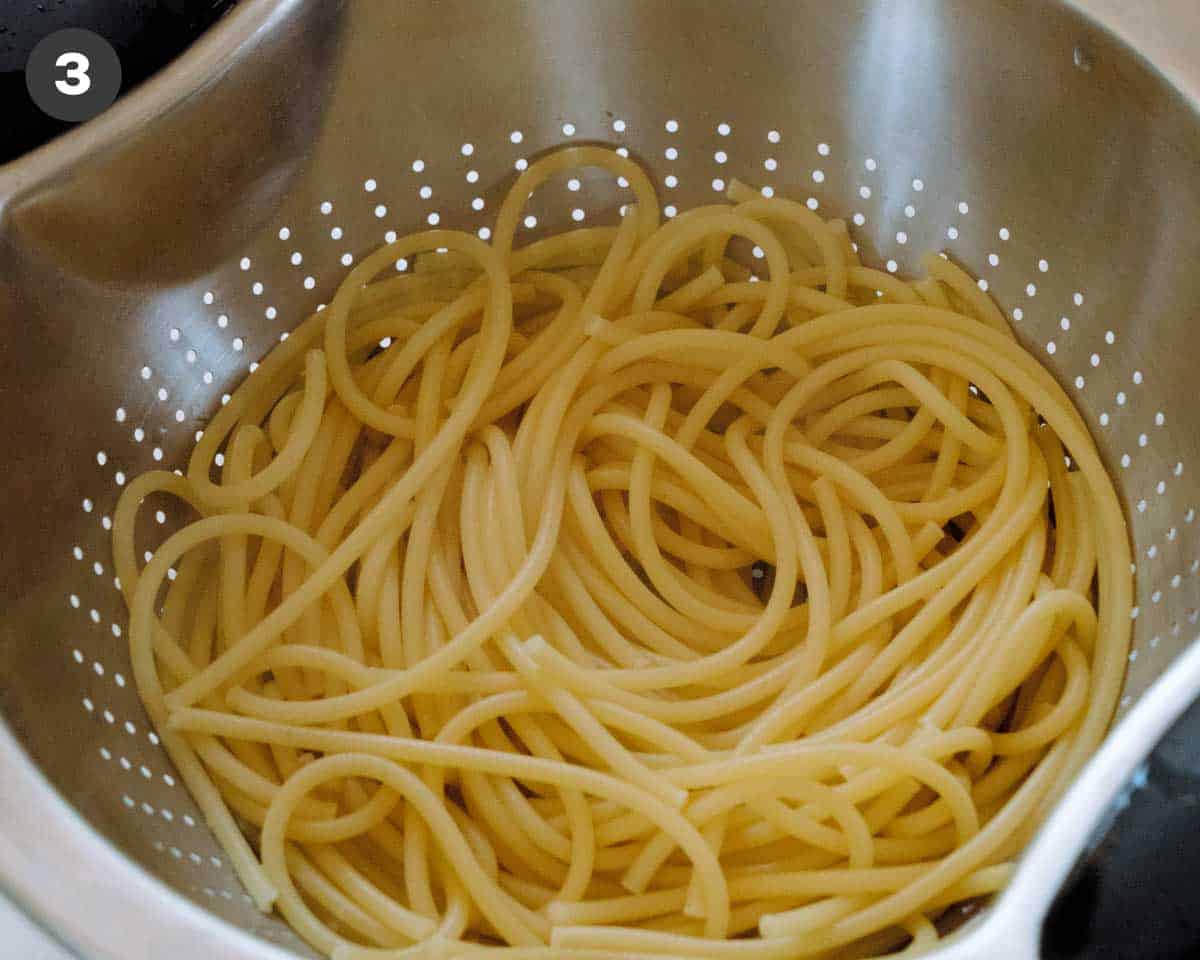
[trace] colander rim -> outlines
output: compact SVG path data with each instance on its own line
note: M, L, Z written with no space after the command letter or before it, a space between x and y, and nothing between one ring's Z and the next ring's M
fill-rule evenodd
M0 716L0 769L5 770L0 796L0 892L9 896L51 935L95 960L148 960L166 955L182 960L217 956L231 960L294 960L295 955L218 918L157 879L92 828L44 776ZM1200 685L1200 644L1195 644L1171 665L1109 736L1024 854L1021 871L993 908L943 947L942 960L961 960L980 955L980 943L1004 944L1005 956L1036 956L1037 934L1046 906L1102 815L1142 758L1190 703ZM220 76L255 39L303 6L306 0L242 0L181 56L97 118L0 167L0 206L26 188L69 174L76 165L116 144L131 130L165 114ZM1200 60L1184 64L1164 55L1164 45L1148 31L1142 35L1135 18L1097 9L1091 0L1063 0L1065 5L1110 34L1200 111Z
M224 74L244 49L254 44L257 38L288 18L294 8L302 6L305 0L239 0L185 51L100 114L0 166L0 206L26 188L70 173L71 168L121 142L128 133L167 113Z
M224 960L296 960L296 955L241 930L172 890L98 833L54 788L23 751L6 726L0 723L0 769L5 770L4 787L0 792L0 890L50 936L88 960L150 960L168 956L180 960L220 957Z
M50 936L89 960L158 960L165 955L180 960L220 957L224 960L295 960L296 955L250 934L207 911L153 876L90 826L41 772L0 716L0 891ZM39 184L70 175L73 168L121 142L129 132L168 113L226 72L257 40L288 19L306 0L241 0L186 51L99 116L0 167L0 213L8 200Z
M1174 48L1166 40L1165 36L1156 35L1150 28L1153 17L1140 19L1134 15L1137 5L1129 5L1131 9L1118 10L1111 7L1097 9L1097 0L1062 0L1064 6L1076 12L1136 55L1150 73L1160 78L1183 96L1193 111L1200 112L1200 58L1185 60L1178 59Z

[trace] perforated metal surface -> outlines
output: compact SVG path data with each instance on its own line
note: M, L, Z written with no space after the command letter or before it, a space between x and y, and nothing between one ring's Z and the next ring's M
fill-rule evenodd
M0 634L0 714L34 763L92 827L135 862L194 903L266 939L307 953L286 928L251 907L158 746L130 682L123 607L113 581L108 527L121 486L146 468L179 466L209 414L283 334L329 295L354 259L389 239L432 223L486 235L502 194L528 159L566 141L616 144L652 171L668 214L714 199L732 176L847 220L866 260L906 274L924 250L943 249L973 272L1080 406L1120 487L1135 540L1137 585L1135 641L1121 709L1128 708L1200 632L1200 433L1195 416L1193 324L1200 312L1200 122L1195 105L1080 15L1061 7L978 3L968 19L955 3L814 2L696 3L330 3L250 2L202 49L188 76L167 75L176 106L160 115L144 104L132 133L102 146L80 139L77 162L39 161L0 170L0 302L9 345L0 375L6 460ZM626 192L600 174L555 180L530 201L523 239L578 223L612 223ZM173 527L169 503L146 509L145 550Z

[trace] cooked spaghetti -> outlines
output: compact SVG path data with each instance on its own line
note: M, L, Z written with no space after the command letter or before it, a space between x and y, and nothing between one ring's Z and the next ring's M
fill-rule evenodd
M1051 375L1013 339L996 305L945 257L926 257L927 278L912 283L862 265L843 224L734 182L728 199L661 222L654 190L639 166L605 149L579 146L540 159L519 176L500 211L491 243L448 229L410 235L373 253L350 272L332 300L268 354L203 430L184 475L152 471L128 485L114 519L114 544L138 688L165 747L258 906L277 910L315 948L340 960L396 956L795 958L868 955L934 944L946 908L1001 889L1031 832L1106 731L1122 679L1130 633L1130 549L1119 503L1083 422ZM636 196L617 226L576 229L513 249L524 202L548 177L585 165L625 178ZM139 570L133 530L142 500L161 493L183 499L195 513ZM415 269L377 280L403 256Z

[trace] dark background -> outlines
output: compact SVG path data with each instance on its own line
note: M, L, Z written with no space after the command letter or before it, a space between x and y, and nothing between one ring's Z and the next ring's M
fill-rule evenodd
M43 37L68 26L86 28L106 38L115 48L123 68L123 95L187 48L195 38L232 5L233 0L0 0L0 137L0 165L45 142L73 125L48 118L34 105L25 87L24 66L30 52Z
M1132 792L1113 818L1112 823L1081 860L1048 916L1043 939L1043 960L1183 960L1200 957L1200 704L1194 704L1164 737L1146 763L1143 787Z

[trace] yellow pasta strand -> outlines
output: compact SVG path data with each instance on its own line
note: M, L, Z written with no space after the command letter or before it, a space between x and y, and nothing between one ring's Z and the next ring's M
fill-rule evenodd
M651 180L633 161L601 147L575 146L542 157L521 174L500 208L492 242L445 229L406 236L363 259L329 302L265 357L202 432L184 475L154 471L129 483L113 517L114 562L127 605L134 680L163 743L253 899L334 960L416 957L572 960L914 956L936 945L945 909L1003 888L1021 846L1104 734L1118 698L1130 636L1130 544L1115 491L1080 417L1052 376L1016 342L1000 311L961 268L934 254L914 282L860 264L844 224L734 181L729 198L662 221ZM636 196L617 227L587 227L515 246L525 202L545 182L584 166L626 181ZM171 497L195 514L140 566L135 531L142 503ZM403 255L415 269L382 281L376 275ZM761 259L741 263L739 243L757 245Z

